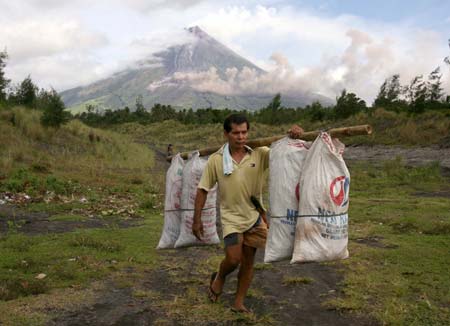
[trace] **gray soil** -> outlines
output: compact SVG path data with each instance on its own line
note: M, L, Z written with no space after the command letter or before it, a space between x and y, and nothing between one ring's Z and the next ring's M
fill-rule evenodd
M200 321L187 321L178 315L166 310L157 302L161 300L173 301L176 297L183 297L187 289L195 283L198 290L205 293L205 301L208 281L208 275L199 275L198 262L207 258L211 253L211 248L195 247L162 252L163 267L165 262L171 264L176 261L182 261L184 265L190 268L178 271L178 275L171 269L162 267L152 271L146 271L144 276L132 286L145 290L156 291L160 293L158 301L147 298L134 298L130 288L119 288L112 282L108 282L108 286L104 293L100 293L97 301L92 306L83 308L78 311L65 312L53 320L50 325L63 325L67 326L84 325L150 325L156 322L164 321L164 325L232 325L245 324L245 319L241 322L225 323L207 323ZM379 325L376 321L368 317L348 312L341 312L326 307L323 303L327 300L342 295L339 285L343 277L336 267L324 264L315 263L296 265L291 265L287 262L274 263L272 268L256 270L251 289L257 289L260 294L256 297L250 296L246 301L247 306L252 309L257 316L270 316L275 320L277 325L357 325ZM236 284L236 271L229 276L220 300L227 306L232 306ZM305 284L282 284L285 277L300 277L311 278L311 283ZM257 256L257 262L261 264L264 251L260 251ZM183 274L182 282L176 278ZM217 248L215 253L222 253L221 249ZM198 282L199 276L203 281ZM133 274L133 270L127 272Z
M122 228L136 226L142 221L142 218L125 219L116 217L108 217L107 219L100 217L87 218L82 221L73 221L51 220L51 214L44 212L30 212L16 206L3 204L4 205L0 205L0 235L5 234L12 231L19 232L29 235L49 234L56 233L70 232L80 228L93 228L118 227Z
M437 146L431 147L409 147L391 146L376 145L372 146L347 146L344 153L344 159L351 161L361 161L379 162L387 160L392 160L400 156L406 164L412 166L417 166L429 164L437 161L443 169L450 170L450 148L446 148Z

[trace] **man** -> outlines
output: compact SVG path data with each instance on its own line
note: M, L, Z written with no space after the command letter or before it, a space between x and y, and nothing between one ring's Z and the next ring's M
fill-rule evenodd
M252 279L254 259L257 248L264 248L267 235L267 226L254 204L256 198L261 200L264 173L269 164L269 147L261 147L252 149L246 145L249 127L249 123L246 117L240 114L232 114L224 120L224 135L228 142L218 151L210 156L197 189L192 230L194 234L200 241L203 235L203 225L201 221L201 212L206 200L208 191L218 182L220 198L220 208L225 250L225 257L220 264L219 271L212 274L208 294L211 301L216 302L221 294L225 282L226 276L232 272L240 265L238 276L238 285L234 304L232 310L240 312L249 312L243 302ZM293 126L289 132L290 137L299 138L303 131L299 126Z
M167 157L172 157L173 155L173 145L171 144L169 144L167 148Z

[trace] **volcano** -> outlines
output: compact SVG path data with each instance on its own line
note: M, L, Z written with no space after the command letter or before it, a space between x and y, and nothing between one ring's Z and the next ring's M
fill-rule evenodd
M277 92L260 93L255 91L244 93L228 92L226 87L218 91L208 86L205 80L213 80L226 86L231 74L243 72L250 73L254 76L261 76L268 73L220 43L197 26L185 29L192 41L182 44L172 46L163 51L151 54L148 59L140 61L132 68L128 68L105 79L100 80L88 85L67 90L60 93L65 105L73 112L85 111L87 105L91 105L101 111L108 109L114 110L126 107L134 109L137 97L141 98L144 107L150 108L156 103L170 105L178 109L220 108L256 110L266 106ZM282 105L286 107L302 107L316 100L326 105L333 103L329 98L309 92L303 92L298 94L282 95Z

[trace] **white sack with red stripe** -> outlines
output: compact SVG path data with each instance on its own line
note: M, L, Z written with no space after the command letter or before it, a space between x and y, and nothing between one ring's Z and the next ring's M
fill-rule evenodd
M269 183L270 225L266 245L264 259L265 263L283 260L291 259L294 245L295 232L298 212L299 198L299 183L304 161L308 152L311 142L307 142L297 139L291 139L287 137L272 144L270 149L269 172Z
M349 254L347 249L348 237L348 216L350 175L342 156L345 146L337 139L332 140L329 134L323 132L316 139L310 149L304 164L300 182L300 196L299 213L307 216L298 218L297 222L293 255L291 263L314 261L327 261L347 258Z
M218 244L220 241L217 233L216 224L216 213L217 185L209 191L207 197L204 207L202 211L201 220L203 224L204 236L200 242L193 234L192 230L194 207L198 183L199 183L204 169L207 163L207 158L200 157L198 152L194 152L189 159L183 170L183 182L181 202L182 213L181 214L181 223L180 234L175 244L175 248L187 246L201 245Z
M164 210L164 225L161 237L157 249L173 248L175 243L179 236L180 232L181 214L181 210L182 178L183 174L184 162L180 154L178 154L172 158L171 164L166 174L166 186Z

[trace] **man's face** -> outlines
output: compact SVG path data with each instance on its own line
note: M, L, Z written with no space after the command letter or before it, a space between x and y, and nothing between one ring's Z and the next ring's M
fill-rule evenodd
M224 132L224 134L227 139L229 144L232 149L239 149L243 148L246 143L248 134L247 123L243 122L245 123L239 124L232 123L231 125L231 129L232 128L230 132Z

